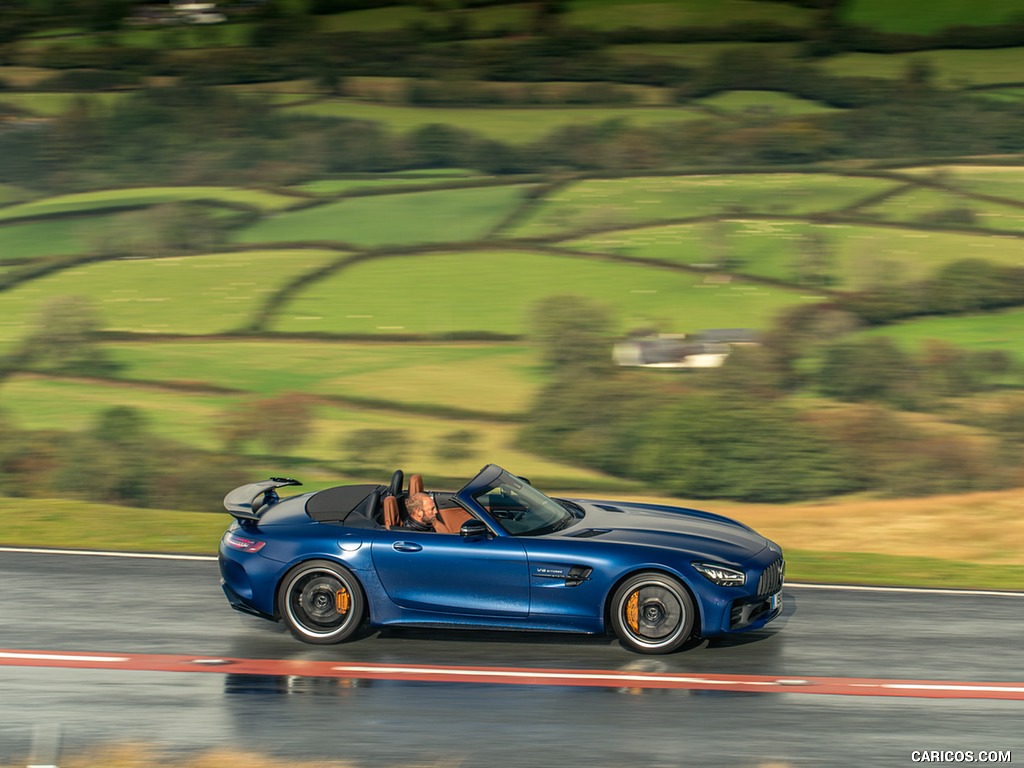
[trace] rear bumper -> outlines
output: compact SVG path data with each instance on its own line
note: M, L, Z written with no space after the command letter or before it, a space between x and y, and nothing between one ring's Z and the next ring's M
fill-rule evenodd
M229 603L232 608L243 613L272 621L277 621L276 617L265 613L251 606L241 597L222 579L221 586Z

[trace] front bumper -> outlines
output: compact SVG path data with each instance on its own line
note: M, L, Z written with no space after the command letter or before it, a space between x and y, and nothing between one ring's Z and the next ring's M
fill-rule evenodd
M729 631L740 631L760 627L780 615L783 607L783 600L782 591L766 597L744 598L733 601L730 612Z
M747 576L747 585L753 585L753 589L718 588L712 599L704 601L704 614L701 635L705 637L760 629L782 614L785 561L777 549L766 551L745 569Z

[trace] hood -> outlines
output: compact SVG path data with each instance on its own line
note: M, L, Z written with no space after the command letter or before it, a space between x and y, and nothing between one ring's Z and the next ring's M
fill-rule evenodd
M698 558L705 558L726 564L740 565L768 546L768 540L744 524L719 515L692 509L608 501L572 499L584 508L586 517L561 534L567 537L588 538L608 543L617 543L659 547L685 552Z

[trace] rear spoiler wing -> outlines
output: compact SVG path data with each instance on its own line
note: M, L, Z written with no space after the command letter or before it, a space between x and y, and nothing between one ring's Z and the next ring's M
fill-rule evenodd
M263 507L275 504L280 499L275 489L287 486L301 486L302 482L289 478L276 477L263 481L244 485L229 492L224 499L224 508L238 520L258 521L260 517L259 513Z

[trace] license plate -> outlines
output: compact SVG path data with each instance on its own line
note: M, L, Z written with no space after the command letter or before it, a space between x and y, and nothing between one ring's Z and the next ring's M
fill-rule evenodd
M779 592L770 596L770 609L774 611L781 608L783 604L783 596L782 592Z

